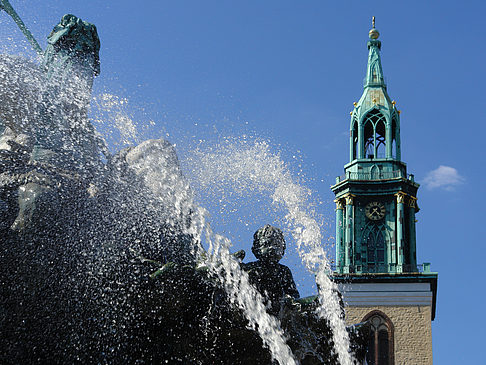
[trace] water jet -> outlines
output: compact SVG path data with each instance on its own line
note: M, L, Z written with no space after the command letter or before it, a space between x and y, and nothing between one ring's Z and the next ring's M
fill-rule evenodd
M221 174L245 191L247 183L272 196L273 201L284 208L303 262L315 274L319 289L318 296L299 298L290 270L277 262L283 255L284 236L277 228L267 226L255 233L255 251L259 260L254 263L242 263L243 253L231 254L229 239L212 232L205 210L196 203L193 190L181 169L174 146L164 139L149 140L112 154L89 120L88 114L94 77L100 72L99 52L100 44L95 26L70 14L64 15L48 37L48 48L43 52L7 0L2 0L2 6L19 24L40 56L40 61L5 55L0 58L0 132L0 209L2 213L0 259L1 283L0 323L3 335L0 341L1 363L91 363L274 364L352 364L363 359L368 325L345 328L337 287L327 278L328 266L319 226L305 210L302 199L303 188L295 183L277 156L271 154L263 143L244 149L220 150L200 157L205 173L199 177L202 183L215 180L214 174Z

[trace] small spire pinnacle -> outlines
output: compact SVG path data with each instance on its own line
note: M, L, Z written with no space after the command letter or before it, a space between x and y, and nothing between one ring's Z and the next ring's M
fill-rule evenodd
M380 35L378 31L378 30L375 29L375 16L373 16L372 19L372 28L369 32L369 38L372 39L378 39L379 35Z
M380 56L381 42L382 41L378 40L380 34L375 27L375 18L373 15L372 20L372 24L373 28L369 32L369 39L367 44L369 51L367 73L365 81L365 87L373 85L373 87L377 86L386 87L385 85L383 73Z

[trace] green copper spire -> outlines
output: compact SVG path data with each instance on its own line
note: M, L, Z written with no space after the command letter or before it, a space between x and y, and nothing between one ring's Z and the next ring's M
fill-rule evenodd
M380 56L381 43L382 42L378 40L379 36L379 32L375 28L375 17L373 17L373 24L372 28L369 33L370 40L368 42L369 55L368 60L367 73L364 86L365 88L372 85L375 86L381 86L386 88L383 73Z
M380 56L381 43L378 39L380 34L374 26L374 16L373 19L373 27L369 33L369 39L367 43L369 54L363 93L359 101L354 104L354 109L351 113L350 144L350 162L357 160L374 160L378 159L397 160L401 159L399 125L400 121L399 112L396 108L395 102L391 100L387 92Z

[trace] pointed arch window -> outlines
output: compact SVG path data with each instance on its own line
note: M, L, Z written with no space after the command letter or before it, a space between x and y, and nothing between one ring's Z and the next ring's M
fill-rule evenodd
M384 158L386 149L386 120L383 114L378 110L374 109L365 117L364 122L364 144L365 158Z
M378 82L378 78L377 73L375 68L373 66L372 77L372 81L374 82Z
M370 176L369 176L372 180L376 180L379 179L381 174L380 169L375 163L370 169Z
M373 159L375 156L375 150L374 129L374 124L368 121L365 125L364 131L365 139L364 137L365 143L364 149L365 153L365 158L369 158Z
M365 228L364 232L363 232L362 253L364 268L366 272L386 272L387 270L386 264L387 260L386 254L386 250L388 238L388 233L384 224L369 223Z
M385 122L384 118L376 122L375 128L376 150L376 155L374 155L378 158L385 158L386 156L386 147L385 149L386 142L385 144L386 138L386 129Z
M371 330L368 346L368 351L366 355L366 360L368 365L394 365L394 326L390 319L381 311L376 310L367 314L362 320L370 322Z

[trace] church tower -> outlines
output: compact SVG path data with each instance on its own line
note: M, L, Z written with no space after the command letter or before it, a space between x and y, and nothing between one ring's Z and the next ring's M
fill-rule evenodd
M331 187L336 197L336 266L332 276L342 292L346 308L346 317L350 324L370 320L373 332L367 357L368 365L416 364L432 364L431 320L434 320L437 288L437 273L430 272L430 263L418 264L416 252L416 214L419 210L417 203L417 191L419 187L412 174L408 174L406 164L401 161L400 114L395 102L389 97L381 63L379 33L375 28L373 16L373 26L369 33L367 45L369 52L363 93L351 113L350 129L349 162L344 167L344 175L336 179L336 184Z

